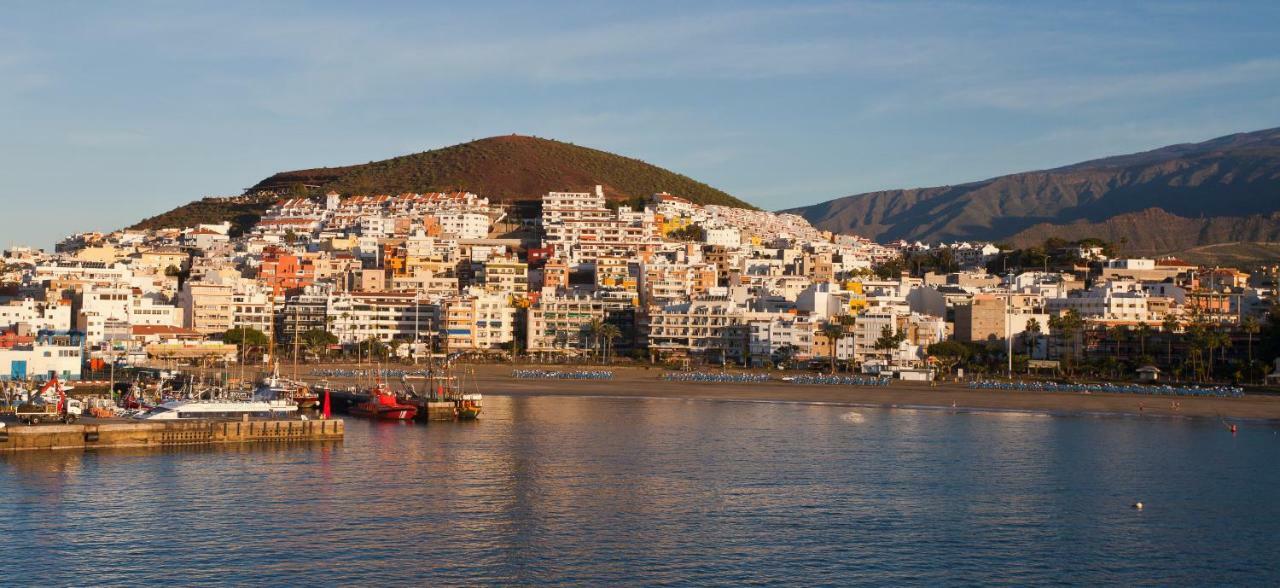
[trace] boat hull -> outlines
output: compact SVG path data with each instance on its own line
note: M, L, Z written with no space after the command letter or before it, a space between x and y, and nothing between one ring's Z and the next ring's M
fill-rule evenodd
M417 408L412 406L397 406L393 407L383 406L379 406L371 408L366 406L356 405L350 408L348 412L354 416L369 418L376 420L396 421L405 420L413 420L417 413Z

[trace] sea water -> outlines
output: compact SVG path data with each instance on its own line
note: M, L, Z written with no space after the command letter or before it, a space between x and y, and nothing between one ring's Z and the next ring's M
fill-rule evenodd
M675 584L1093 584L1276 585L1280 580L1280 437L1273 425L1249 425L1232 435L1217 421L869 409L823 405L489 395L478 422L416 424L374 423L348 417L345 442L172 450L0 454L0 585L207 584L258 585L417 585L563 583L594 585Z

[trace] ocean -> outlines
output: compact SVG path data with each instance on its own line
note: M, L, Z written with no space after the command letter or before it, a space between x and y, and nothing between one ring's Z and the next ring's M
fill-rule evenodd
M1219 422L1125 417L1063 417L1016 413L856 408L813 404L487 395L481 421L422 424L376 423L348 418L345 443L187 449L0 454L0 585L453 585L500 584L653 585L1045 584L1274 585L1280 582L1280 428L1264 424L1247 425L1232 435Z

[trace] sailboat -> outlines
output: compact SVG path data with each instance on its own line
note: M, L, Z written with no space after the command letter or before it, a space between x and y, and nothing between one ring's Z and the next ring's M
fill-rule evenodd
M254 393L255 398L274 400L288 400L293 402L301 409L312 409L318 406L319 400L319 394L311 389L308 385L299 380L282 378L279 373L278 363L273 370L272 374L260 382Z

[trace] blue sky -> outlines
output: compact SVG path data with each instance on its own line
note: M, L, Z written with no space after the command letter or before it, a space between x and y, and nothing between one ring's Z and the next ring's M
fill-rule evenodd
M234 194L277 170L358 163L510 132L550 137L629 155L690 175L767 208L783 208L876 189L949 184L1280 125L1280 2L738 2L429 3L138 2L27 2L6 6L0 35L0 242L46 246L71 231L113 229L204 195Z

